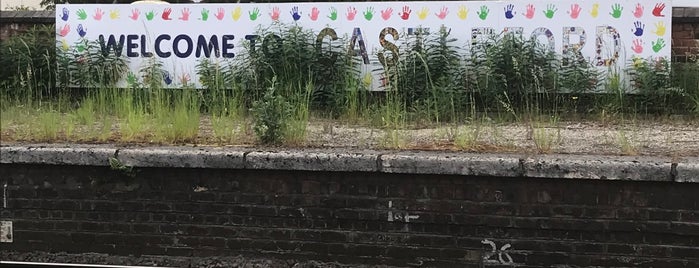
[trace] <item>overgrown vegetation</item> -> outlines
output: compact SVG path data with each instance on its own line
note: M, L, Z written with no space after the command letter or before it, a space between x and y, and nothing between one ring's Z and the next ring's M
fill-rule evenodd
M484 139L484 118L494 118L499 122L519 122L531 127L530 137L536 150L543 153L555 152L562 139L557 123L571 118L598 118L680 114L699 116L699 62L671 63L665 60L634 59L622 68L603 70L572 54L564 56L555 54L545 45L510 34L488 36L487 42L466 46L445 28L427 32L425 28L401 37L395 54L390 50L381 51L385 72L381 81L384 91L371 91L372 78L359 70L368 68L359 54L348 47L349 39L328 31L317 33L295 26L275 25L270 28L258 30L256 42L241 42L246 48L233 59L203 59L196 66L197 81L191 81L195 74L173 77L155 57L146 61L137 73L128 72L126 59L102 56L97 42L82 41L76 44L54 44L54 29L38 27L0 43L0 92L1 130L9 139L24 140L114 141L160 143L193 143L202 141L201 130L213 132L209 141L221 145L251 142L250 135L255 134L256 142L275 145L304 145L309 120L318 117L354 124L369 124L383 128L382 147L403 149L410 140L404 133L410 127L445 123L451 125L450 140L456 148L467 150L477 148ZM630 144L627 133L619 132L619 144ZM621 146L624 153L633 154L635 146Z

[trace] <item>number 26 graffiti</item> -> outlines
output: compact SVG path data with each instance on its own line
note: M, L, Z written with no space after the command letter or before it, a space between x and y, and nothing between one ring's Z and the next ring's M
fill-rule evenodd
M483 258L484 262L489 263L495 263L500 264L509 265L513 264L513 260L507 251L511 247L510 243L503 245L499 250L496 245L492 240L485 239L480 242L485 245L490 245L491 251L484 254ZM497 259L493 258L497 255Z

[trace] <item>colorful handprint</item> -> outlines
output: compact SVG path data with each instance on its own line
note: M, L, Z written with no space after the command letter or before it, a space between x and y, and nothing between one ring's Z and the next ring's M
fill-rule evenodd
M516 13L516 12L513 11L514 7L514 5L512 4L508 4L504 9L506 19L512 19Z
M619 3L615 3L617 4L612 5L612 12L610 12L610 15L614 18L620 18L622 14L623 8Z
M404 20L408 20L410 15L412 11L409 6L404 6L402 12L398 15Z
M448 8L445 6L443 6L439 13L435 13L435 14L438 18L443 20L444 19L447 17L448 13Z
M634 17L639 18L641 18L643 16L644 8L640 3L637 3L637 4L634 11Z
M477 12L478 15L481 20L486 20L489 12L488 6L484 5L480 7L480 11Z
M596 18L598 17L599 13L599 3L594 3L590 12L591 17Z
M259 8L254 8L253 10L248 12L249 13L249 17L251 21L254 21L259 17L260 13Z
M135 86L138 82L136 75L132 72L130 70L127 74L126 80L129 85L133 87L135 87Z
M140 15L140 11L137 9L132 9L131 15L128 17L131 18L133 20L138 20L138 19Z
M152 10L150 10L150 11L146 13L146 18L149 22L150 21L156 16L156 12L155 12Z
M664 35L666 31L666 27L663 21L660 21L655 24L656 29L652 32L654 33L658 36L662 36Z
M207 21L209 17L209 12L211 11L207 10L209 9L203 8L200 13L201 16L200 16L199 20L206 21Z
M535 11L536 9L534 5L528 3L526 11L524 15L527 19L532 19L535 15Z
M330 10L330 15L329 13L328 18L332 20L333 21L337 20L338 16L338 14L337 10L333 7L331 7Z
M181 85L186 86L187 86L190 81L191 80L190 75L185 73L186 74L182 74L179 78Z
M653 41L652 43L652 47L653 51L657 53L665 47L665 43L664 39L660 38L658 38L657 41Z
M170 13L171 15L172 10L171 8L168 8L164 9L162 16L161 16L163 20L172 20L172 18L170 18Z
M356 8L350 6L349 8L348 6L346 17L348 21L353 21L357 13L357 12Z
M457 11L457 16L462 20L466 20L468 16L468 9L467 7L462 5L461 7L460 5L458 12Z
M61 48L65 51L69 49L70 48L67 41L65 39L61 39Z
M77 15L79 20L85 20L88 16L87 12L83 9L79 9L76 11L76 15Z
M582 9L579 5L580 4L574 4L570 6L572 7L571 8L569 12L568 10L568 13L572 19L576 19L578 18L580 13L581 13Z
M65 6L62 10L62 13L61 18L63 21L67 21L69 18L69 11Z
M316 21L318 19L320 12L320 11L317 7L313 7L310 14L309 13L309 17L312 21Z
M234 21L238 21L241 18L242 14L242 8L240 6L236 6L232 12L231 14L232 18Z
M301 12L299 10L298 6L294 6L290 12L294 21L298 21L301 17Z
M392 15L393 9L389 7L389 8L386 9L381 11L381 16L383 20L387 20L390 19L391 15Z
M166 85L170 85L172 82L173 81L171 76L169 72L165 71L164 71L162 75L163 77L163 81L164 81Z
M644 24L640 21L636 21L634 24L634 29L632 29L632 33L633 32L635 36L642 36L644 32L645 24Z
M86 34L86 29L84 28L82 24L79 24L77 28L77 31L80 37L84 37L87 33Z
M371 21L373 17L374 13L374 11L373 7L368 7L363 13L364 16L367 21Z
M280 9L277 7L273 7L271 12L269 14L272 20L277 21L279 20L280 14Z
M555 13L557 10L556 6L553 4L549 4L548 6L547 4L547 9L544 11L543 12L547 18L551 19L554 17Z
M635 53L640 54L643 52L643 41L640 39L634 39L632 43L633 43L632 49Z
M653 15L657 17L665 17L664 13L663 15L662 13L665 7L665 4L663 3L657 3L654 8L652 12Z
M181 16L177 19L184 21L188 21L190 13L191 13L189 9L187 8L185 8L181 10Z
M119 11L118 9L114 9L110 10L110 19L114 20L119 19L120 16Z
M67 36L70 32L70 26L69 24L65 24L61 29L59 32L59 34L62 38L63 37Z
M423 7L418 13L418 17L420 20L424 20L429 14L429 8L425 7Z
M225 9L223 8L218 8L216 13L214 14L215 16L219 21L224 19L225 15Z
M93 19L98 20L96 21L100 21L105 13L104 11L103 11L99 8L98 7L95 11L94 16L93 14Z

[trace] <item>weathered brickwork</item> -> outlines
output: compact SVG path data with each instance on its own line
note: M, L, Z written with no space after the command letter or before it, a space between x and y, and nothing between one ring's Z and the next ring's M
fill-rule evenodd
M244 255L282 259L313 260L351 264L432 267L699 267L699 184L687 183L481 177L344 172L317 172L209 169L141 169L121 171L98 167L2 164L0 168L0 183L7 183L7 208L2 208L1 219L13 221L14 243L2 244L3 257L10 258L32 252L101 253L166 261L170 258Z

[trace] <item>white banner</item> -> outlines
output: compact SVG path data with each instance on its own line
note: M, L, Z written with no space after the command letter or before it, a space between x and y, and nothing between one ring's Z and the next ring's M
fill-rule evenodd
M564 0L552 1L382 2L303 3L249 4L120 4L116 5L94 4L75 5L71 4L57 5L56 30L61 49L71 49L82 40L102 40L104 53L129 57L129 71L136 73L148 57L158 57L164 64L167 74L163 80L172 88L186 83L198 85L195 68L201 58L233 58L243 52L243 42L261 42L261 37L255 37L256 29L280 23L287 25L295 24L320 34L322 29L331 28L339 37L348 36L348 46L358 50L365 71L380 69L379 53L391 50L393 44L399 46L421 27L436 35L441 26L449 29L451 37L457 38L460 45L467 47L490 33L514 32L525 37L533 36L552 47L557 54L578 52L593 64L602 67L615 64L625 65L634 57L647 58L670 57L672 7L670 1L649 1L633 0L603 1ZM380 79L373 79L373 89L381 89ZM374 77L380 77L380 71L374 70Z

